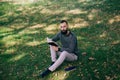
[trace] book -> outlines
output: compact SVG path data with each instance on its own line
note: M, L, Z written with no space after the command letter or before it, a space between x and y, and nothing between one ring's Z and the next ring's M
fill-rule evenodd
M55 41L51 41L53 40L47 37L47 43L50 45L59 47L58 46L58 45Z

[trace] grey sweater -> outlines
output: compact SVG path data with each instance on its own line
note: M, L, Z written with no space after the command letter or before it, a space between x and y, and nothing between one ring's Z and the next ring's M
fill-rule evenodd
M75 33L70 32L69 35L65 35L61 34L61 32L58 33L51 39L56 42L56 41L60 40L60 41L62 45L62 47L60 49L61 53L63 51L67 51L67 52L76 54L77 56L78 52L77 39L75 35L73 34Z

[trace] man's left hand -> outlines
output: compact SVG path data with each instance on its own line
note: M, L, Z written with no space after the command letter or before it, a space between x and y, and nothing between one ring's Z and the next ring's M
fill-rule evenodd
M58 51L58 47L54 46L52 46L53 50Z

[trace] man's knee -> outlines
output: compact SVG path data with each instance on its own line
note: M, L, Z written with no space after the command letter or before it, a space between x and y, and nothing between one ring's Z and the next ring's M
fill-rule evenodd
M67 51L63 51L61 55L67 56L66 55L69 53Z

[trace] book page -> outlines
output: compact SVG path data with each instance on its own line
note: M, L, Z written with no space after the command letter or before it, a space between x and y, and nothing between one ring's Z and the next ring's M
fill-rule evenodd
M53 40L47 37L47 43L50 45L54 46L58 46L58 44L56 42L52 41Z

